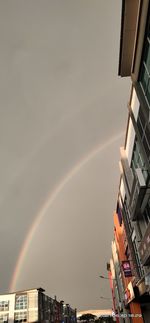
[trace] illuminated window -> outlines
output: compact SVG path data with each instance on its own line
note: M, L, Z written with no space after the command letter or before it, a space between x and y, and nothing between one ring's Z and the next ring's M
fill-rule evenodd
M26 309L27 307L27 295L26 294L22 294L20 295L16 295L15 309L19 310L22 309Z

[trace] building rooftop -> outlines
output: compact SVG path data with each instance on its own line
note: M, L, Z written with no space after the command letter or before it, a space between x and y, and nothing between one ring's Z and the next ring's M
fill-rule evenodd
M11 292L5 293L0 294L1 295L17 294L15 293L19 294L17 293L22 293L34 290L37 290L41 292L45 292L45 290L43 288L39 287L38 288L34 288L23 290Z

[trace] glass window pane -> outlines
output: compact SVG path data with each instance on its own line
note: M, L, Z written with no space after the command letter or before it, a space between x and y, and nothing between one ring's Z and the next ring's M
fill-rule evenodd
M8 321L8 314L2 314L4 315L0 315L0 323L5 323L3 322L7 323Z
M26 309L27 307L27 295L25 294L23 295L17 295L16 297L16 301L15 308L18 309Z
M150 105L150 78L148 84L148 85L146 93L147 100L149 105Z
M141 137L142 139L143 133L143 128L142 128L140 120L138 118L137 123L138 129Z
M150 153L149 146L145 137L143 139L143 143L145 151L147 156L149 157Z
M148 83L149 77L145 68L144 63L142 67L140 81L141 81L142 87L145 93L146 93Z
M0 311L5 311L9 310L9 301L1 301L0 304Z
M22 322L27 322L27 312L19 312L15 313L15 322L14 320L15 323Z
M147 69L150 75L150 47L148 39L147 40L145 46L144 60L146 64Z

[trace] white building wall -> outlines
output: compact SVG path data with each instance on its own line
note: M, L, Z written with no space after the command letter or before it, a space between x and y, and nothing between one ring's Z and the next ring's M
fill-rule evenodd
M9 294L7 295L0 295L0 301L9 301L9 318L8 322L10 323L14 322L14 316L15 300L15 294ZM7 314L8 312L1 311L0 314L1 316L1 314L5 314L5 313Z
M131 165L131 161L133 149L135 137L135 132L131 118L130 117L129 122L128 131L126 145L125 149L127 158L128 160L129 166Z
M131 161L133 148L135 137L135 132L131 118L129 119L129 123L127 137L126 148L125 146L126 154L128 159L129 165L130 167ZM140 103L139 102L135 89L133 88L131 100L131 109L134 115L135 121L137 121L139 110Z
M120 186L120 191L122 199L123 203L124 202L125 196L125 189L123 179L121 179Z
M33 291L28 292L28 318L29 322L33 322L38 321L38 294L37 290Z
M0 295L0 301L9 301L9 311L0 311L0 315L4 315L8 313L9 317L8 323L13 323L14 321L14 319L15 313L28 311L27 312L27 317L29 322L33 322L38 321L38 291L36 290L33 290L29 291L25 291L27 294L27 309L25 309L15 310L15 299L16 293L12 294ZM20 292L20 296L22 293L23 292ZM19 293L16 294L19 295Z
M139 109L140 104L135 90L133 87L133 89L131 101L131 108L134 115L135 121L137 121L137 120Z

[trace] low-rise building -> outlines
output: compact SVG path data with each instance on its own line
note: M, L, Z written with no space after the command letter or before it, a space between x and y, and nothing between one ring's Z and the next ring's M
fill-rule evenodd
M31 289L27 290L19 291L12 293L0 295L0 322L11 323L27 322L29 323L34 322L49 323L47 322L56 323L76 323L76 309L72 309L69 304L66 304L62 301L59 302L56 297L52 298L46 295L44 289L40 288Z
M144 322L148 323L150 319L150 0L122 0L121 32L120 43L119 66L119 76L124 77L131 76L131 89L129 97L128 110L128 119L124 146L120 150L121 155L120 166L120 178L119 189L114 217L114 238L115 246L112 255L112 260L114 268L109 270L115 271L115 277L116 281L113 282L113 289L117 288L117 293L115 294L116 310L121 313L127 311L128 317L124 320L127 322ZM120 296L117 302L117 296L122 293L123 304L121 301L121 309L119 308ZM143 316L135 318L136 313ZM118 260L114 258L117 251ZM123 286L123 294L121 291Z

